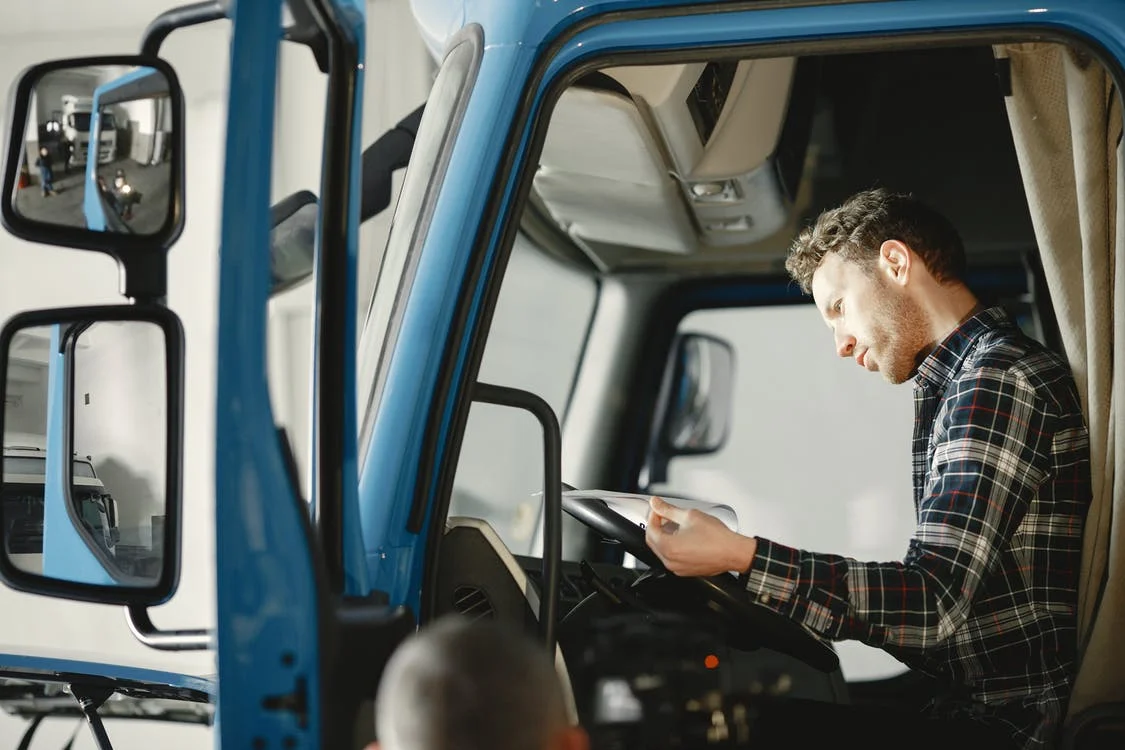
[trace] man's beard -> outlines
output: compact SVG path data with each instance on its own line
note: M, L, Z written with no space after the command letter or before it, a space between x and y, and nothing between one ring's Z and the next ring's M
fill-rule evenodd
M900 384L913 377L918 366L932 347L929 337L928 323L921 307L910 298L897 292L884 283L878 297L875 313L871 348L877 352L876 364L886 380L893 384Z

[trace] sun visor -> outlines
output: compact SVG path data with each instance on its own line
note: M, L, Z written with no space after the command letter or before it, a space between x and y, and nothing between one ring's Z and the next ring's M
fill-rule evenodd
M616 245L672 253L693 253L706 246L748 245L780 231L789 221L807 147L816 79L799 75L799 65L793 57L676 65L618 67L607 69L563 92L552 118L534 185L550 215L575 241L587 246Z
M677 182L670 176L658 143L629 95L614 91L573 87L562 93L551 120L534 186L552 218L576 241L637 247L675 253L690 253L696 246L695 232Z

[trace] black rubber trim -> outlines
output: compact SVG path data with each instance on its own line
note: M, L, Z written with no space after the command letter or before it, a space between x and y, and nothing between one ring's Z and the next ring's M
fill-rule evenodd
M346 409L348 389L345 369L341 365L354 341L349 341L349 315L354 320L354 312L349 312L349 300L356 296L350 283L347 254L349 209L353 163L352 152L357 134L352 127L358 101L358 73L360 66L357 41L349 38L344 25L335 18L335 10L327 0L309 0L307 5L327 40L329 67L325 121L339 126L325 126L320 196L320 212L316 279L319 303L317 319L317 387L313 398L317 440L314 450L318 488L316 505L317 529L324 554L330 593L341 594L344 587L344 478L342 470L346 441Z

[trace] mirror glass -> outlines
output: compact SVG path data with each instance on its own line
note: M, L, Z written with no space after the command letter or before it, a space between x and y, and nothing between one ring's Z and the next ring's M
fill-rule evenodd
M318 205L316 196L309 191L301 191L286 198L271 208L271 230L270 237L272 281L271 294L277 294L299 284L311 276L314 269Z
M170 218L173 206L172 176L174 125L172 98L168 78L156 68L106 65L53 69L34 81L24 136L24 154L14 195L14 211L25 219L49 225L73 227L94 231L149 235L158 233Z
M665 429L665 443L676 453L703 453L718 450L726 438L733 400L734 364L733 350L725 341L696 334L686 334L680 337L674 350L673 373Z
M67 582L132 587L150 587L158 584L164 564L164 525L166 502L167 379L164 331L159 325L147 321L97 322L62 321L58 324L25 328L13 335L8 353L3 434L3 478L0 511L4 554L19 570Z

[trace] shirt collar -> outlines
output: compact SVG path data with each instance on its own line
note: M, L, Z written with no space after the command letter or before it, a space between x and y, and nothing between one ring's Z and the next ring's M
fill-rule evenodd
M917 382L942 390L954 377L978 340L989 331L1013 325L1010 319L1003 307L996 306L979 311L963 322L953 331L933 350L929 353L917 368Z

